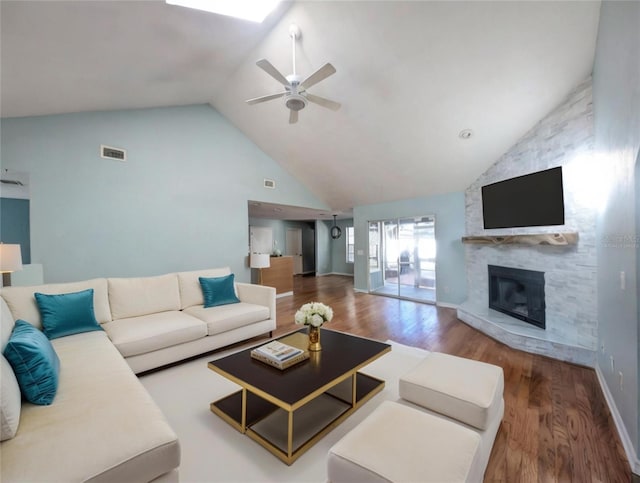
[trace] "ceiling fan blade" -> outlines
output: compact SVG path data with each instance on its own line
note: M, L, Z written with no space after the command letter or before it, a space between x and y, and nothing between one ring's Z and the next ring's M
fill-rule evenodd
M297 111L290 109L289 124L292 124L297 123L298 119L298 112L300 111Z
M286 87L290 87L291 85L287 79L266 59L262 59L258 61L257 60L256 65L262 69L280 83Z
M305 95L307 99L311 102L319 105L326 108L336 111L341 108L341 104L337 102L318 96L306 92Z
M326 64L317 70L300 83L300 87L306 89L314 85L333 74L337 71L330 63L326 63Z
M245 101L247 104L252 105L263 102L282 97L287 93L285 92L281 92L283 93L272 94L250 99Z

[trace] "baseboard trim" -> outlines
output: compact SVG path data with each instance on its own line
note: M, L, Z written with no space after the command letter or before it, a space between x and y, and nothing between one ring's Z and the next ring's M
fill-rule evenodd
M293 291L288 291L290 292L281 293L276 295L276 298L280 298L283 297L293 295Z
M320 276L337 275L343 276L354 277L354 275L349 273L333 272L329 272L325 273L317 273L316 276Z
M597 378L608 406L618 432L633 473L640 476L640 460L637 455L632 441L627 431L621 416L618 410L613 397L610 391L600 368L599 364L596 363L595 370Z
M456 304L445 302L438 302L437 300L436 305L437 306L447 308L457 309L459 308L458 304Z
M359 293L371 293L367 290L359 289L357 288L353 288L354 292Z

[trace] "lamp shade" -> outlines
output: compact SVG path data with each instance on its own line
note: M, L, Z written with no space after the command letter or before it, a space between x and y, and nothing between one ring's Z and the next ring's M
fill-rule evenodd
M270 267L270 255L265 253L251 253L250 258L250 268L265 268Z
M0 243L0 273L8 273L20 270L22 270L22 264L21 249L19 244L8 244Z

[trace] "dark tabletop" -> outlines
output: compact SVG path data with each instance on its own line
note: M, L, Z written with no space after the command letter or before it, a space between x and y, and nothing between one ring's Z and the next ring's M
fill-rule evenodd
M318 389L357 367L376 358L390 349L390 345L380 342L326 329L321 329L321 340L322 350L316 353L311 353L311 358L284 370L277 369L250 357L251 348L211 362L208 366L213 366L230 375L289 404L294 404ZM300 329L300 333L306 334L307 329Z

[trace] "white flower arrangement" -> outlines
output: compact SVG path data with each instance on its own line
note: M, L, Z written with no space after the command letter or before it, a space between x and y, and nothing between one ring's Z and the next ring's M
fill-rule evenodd
M301 325L309 325L315 327L321 327L326 322L330 322L333 317L333 310L328 306L322 303L316 302L313 302L302 305L295 315L295 323Z

